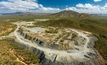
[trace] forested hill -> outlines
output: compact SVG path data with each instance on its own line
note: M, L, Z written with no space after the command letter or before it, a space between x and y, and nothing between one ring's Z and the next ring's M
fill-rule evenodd
M81 13L76 12L71 10L65 10L60 12L50 15L54 17L61 17L64 18L62 17L67 18L70 17L68 18L73 17L89 17L90 15L89 14Z

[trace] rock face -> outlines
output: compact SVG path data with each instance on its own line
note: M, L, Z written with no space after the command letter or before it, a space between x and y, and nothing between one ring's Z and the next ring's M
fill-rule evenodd
M106 65L106 62L105 61L101 56L95 49L95 51L97 54L98 55L94 57L90 57L88 61L85 61L85 58L84 61L85 62L79 62L74 60L73 62L69 63L65 62L67 61L63 62L59 62L54 59L58 56L55 56L53 60L54 61L46 59L46 57L44 53L44 52L29 45L20 43L13 39L12 42L13 42L17 45L22 47L27 50L31 51L36 55L39 57L40 61L41 64L42 62L42 65ZM91 55L93 54L88 54Z
M67 51L65 52L61 51L61 56L60 53L59 55L60 51L52 50L43 48L45 43L39 39L36 38L31 36L25 32L24 32L20 30L16 33L18 33L19 37L16 39L11 40L17 45L24 48L25 49L31 51L36 55L39 57L40 61L41 64L42 62L42 65L105 65L106 63L104 59L102 57L98 52L98 51L93 48L95 40L97 40L97 39L93 37L94 38L90 38L92 39L88 45L88 48L91 48L88 50L92 50L94 52L96 53L89 52L86 52L85 54L85 52L87 48L85 48L81 50L77 53L76 52L76 56L74 53L70 53L75 51L74 49L73 51L71 50L67 52ZM32 45L32 43L36 43L34 44L38 46L36 46ZM51 46L54 47L58 45L56 45ZM80 53L80 52L84 50L84 52ZM25 42L26 40L27 42L27 43ZM75 50L78 51L78 50L79 49ZM84 57L79 57L81 56L82 56ZM77 55L78 57L76 57ZM19 40L21 41L18 41ZM48 51L45 51L46 50ZM82 54L84 55L81 55Z

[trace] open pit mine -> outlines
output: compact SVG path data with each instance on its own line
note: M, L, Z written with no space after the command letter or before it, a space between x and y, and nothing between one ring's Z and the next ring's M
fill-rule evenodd
M50 27L44 28L46 27L29 27L34 25L33 24L32 22L22 22L18 23L19 22L15 23L13 23L17 25L17 27L15 31L14 32L14 37L12 41L16 44L24 48L33 52L34 52L35 55L39 56L40 60L40 61L42 64L43 65L105 65L106 62L105 61L102 57L94 47L94 42L98 40L92 33L86 31L70 28L66 28Z

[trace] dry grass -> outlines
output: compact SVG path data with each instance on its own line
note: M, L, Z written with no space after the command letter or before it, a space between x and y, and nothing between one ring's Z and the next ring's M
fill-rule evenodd
M0 36L9 34L11 32L16 28L16 26L12 24L11 23L6 21L0 20Z
M24 64L18 61L17 62L17 57L13 55L13 53L11 51L12 48L10 48L10 41L2 40L4 41L0 41L0 65L24 65Z
M37 56L36 56L31 52L24 50L24 49L17 46L9 40L5 40L7 39L0 41L0 49L1 47L0 52L0 65L39 65L39 60Z
M0 65L34 65L32 64L37 65L39 65L39 60L37 56L36 56L31 52L27 51L22 48L20 48L20 47L15 45L15 44L10 41L12 40L6 39L2 40L0 40ZM6 21L0 20L0 36L7 35L13 31L15 30L16 26L12 24L11 23Z

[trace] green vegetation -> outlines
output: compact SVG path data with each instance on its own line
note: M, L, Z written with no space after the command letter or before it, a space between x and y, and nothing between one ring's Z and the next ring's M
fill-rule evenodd
M90 15L83 13L80 14L80 13L73 11L69 10L65 10L54 14L52 14L52 17L57 18L68 18L77 17L81 17L79 18L84 17L90 17Z
M98 17L92 16L86 14L82 14L80 15L79 13L75 12L71 11L73 12L66 12L66 10L64 14L64 12L60 12L60 15L59 13L51 15L18 15L4 16L0 16L0 19L3 19L1 20L3 21L0 20L0 24L1 22L0 27L0 32L7 30L9 29L7 28L15 28L15 26L10 23L7 22L25 21L33 21L35 19L51 19L51 20L44 22L39 22L34 25L38 26L42 26L49 27L47 26L58 27L62 28L64 27L69 28L73 28L85 30L93 33L98 39L98 40L95 45L95 48L100 52L103 57L107 60L107 17L103 17L99 16ZM1 60L4 62L0 62L1 63L7 63L6 65L8 65L7 60L8 61L10 60L5 58L5 60L4 57L0 55L1 56L0 59ZM7 45L9 44L4 45L6 44L3 45L0 43L1 48L4 48L2 47ZM10 54L11 55L10 52L9 53L10 55L7 56L10 58L10 56L11 58ZM68 45L66 45L65 44L66 48L64 47L66 49ZM9 33L8 31L8 33L4 33L5 35ZM74 34L74 38L76 37ZM5 41L1 43L7 42ZM2 53L4 50L6 49L2 50ZM4 60L3 61L2 58L3 57ZM27 60L29 63L31 62ZM0 33L2 36L3 34ZM60 35L58 38L59 40ZM30 39L30 37L27 38ZM22 50L21 54L23 52ZM12 57L13 58L14 60L14 57ZM14 64L17 65L19 64ZM59 47L58 49L60 49ZM6 59L7 61L5 61ZM17 63L19 63L18 61ZM19 65L21 65L20 63ZM20 56L20 53L19 54ZM3 64L0 64L1 65Z
M74 39L78 37L77 34L73 33L72 35L72 39Z
M95 47L101 54L106 60L107 58L107 19L103 18L95 17L82 18L76 17L71 17L73 18L60 19L54 20L56 19L52 20L51 20L43 22L39 22L34 25L41 26L49 27L47 26L59 27L74 28L85 30L91 32L97 37L98 37L99 40L96 42Z
M30 14L28 15L25 14L21 15L10 15L0 16L0 19L9 21L10 22L25 21L34 21L34 19L41 19L52 18L48 16L50 15L43 15L45 14L40 15L36 14L38 15L34 14Z
M14 29L15 31L16 26L12 24L11 23L6 21L0 20L0 37L2 35L6 35L13 31Z
M6 40L1 40L0 43L0 49L1 47L0 52L0 65L25 65L25 64L29 65L34 64L39 65L39 60L37 56L36 56L31 52L29 52L18 46L13 43L8 39L4 39Z
M69 48L69 44L61 44L59 45L58 45L57 49L60 50L68 50Z
M57 27L73 27L78 28L78 22L75 22L68 19L59 19L57 20L51 20L43 22L40 22L36 23L37 26L40 25L47 27L50 26ZM45 24L44 25L44 23L45 23ZM75 26L75 24L76 24L76 25ZM72 25L73 26L71 26L71 25Z
M44 31L47 33L58 33L58 30L57 29L49 28L51 29Z
M0 40L0 49L1 47L0 52L0 65L25 65L25 64L29 65L34 64L39 65L39 61L38 57L33 54L33 52L28 52L30 51L25 50L22 48L21 48L13 43L10 41L12 40L6 39L2 40ZM16 25L11 24L9 21L4 21L6 20L2 21L4 20L0 20L0 33L1 31L0 36L7 35L16 29Z

